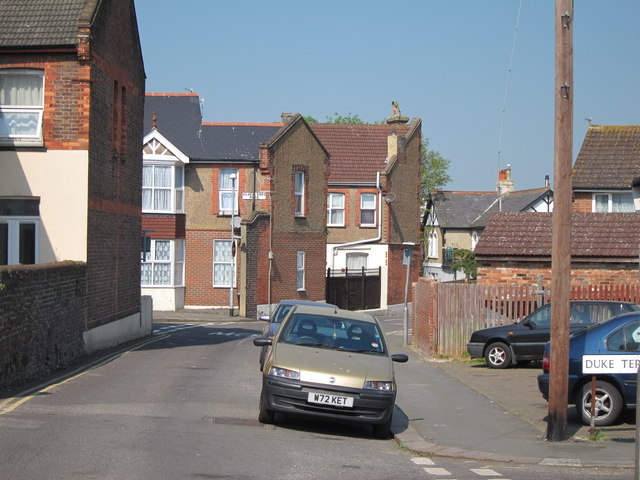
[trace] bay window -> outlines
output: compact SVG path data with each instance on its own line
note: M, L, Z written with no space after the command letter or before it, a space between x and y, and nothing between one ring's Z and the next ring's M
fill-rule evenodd
M180 166L168 165L157 165L145 164L143 168L142 191L142 211L148 213L182 213L184 209L183 205L184 191L184 168Z
M169 240L153 239L146 237L145 250L141 266L141 286L182 286L184 283L184 240L179 239L173 240Z

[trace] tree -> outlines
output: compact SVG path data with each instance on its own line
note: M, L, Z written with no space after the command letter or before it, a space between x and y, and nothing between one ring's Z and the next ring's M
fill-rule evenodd
M303 116L303 119L308 123L319 123L317 119L311 116Z
M436 151L429 149L429 139L425 137L421 147L421 205L426 205L429 193L436 190L441 189L452 180L448 172L451 161L443 157Z
M474 252L466 249L456 249L453 253L453 261L452 268L455 270L462 270L468 279L475 279L477 275L477 263Z
M329 116L327 118L327 123L344 124L363 124L365 123L356 113L355 115L350 113L344 117L336 112L333 117Z

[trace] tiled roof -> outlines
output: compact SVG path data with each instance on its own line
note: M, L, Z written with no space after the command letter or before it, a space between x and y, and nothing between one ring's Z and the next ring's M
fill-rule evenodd
M505 211L521 211L525 210L548 193L548 188L535 189L518 191L503 194L501 207L496 192L469 192L439 191L432 194L433 203L439 226L445 228L463 228L484 227L494 213L500 210Z
M588 130L574 166L573 183L573 190L595 190L630 189L632 180L640 174L640 125L620 126L591 125Z
M259 161L259 145L267 141L281 128L281 124L221 123L202 123L199 96L194 93L151 93L146 95L145 102L144 131L149 132L152 127L152 115L156 113L156 126L158 131L192 160L215 161Z
M388 151L387 137L394 131L399 136L406 136L413 125L340 124L310 123L310 127L331 156L331 162L329 183L374 183L376 179L376 173L384 170Z
M475 249L476 256L536 257L550 257L552 252L552 213L499 212L492 216ZM571 252L573 257L591 257L638 258L640 236L640 214L632 213L573 213L571 219Z
M547 195L550 191L550 188L544 188L516 191L511 192L503 195L501 203L496 200L492 203L490 207L486 210L472 223L472 227L485 227L493 214L499 211L510 212L519 212L526 211L534 205L538 201Z
M97 0L0 0L0 48L14 48L75 46L78 33L79 23L83 20L89 20L97 5Z

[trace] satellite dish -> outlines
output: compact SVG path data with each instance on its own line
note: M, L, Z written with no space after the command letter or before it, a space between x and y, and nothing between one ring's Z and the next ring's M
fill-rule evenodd
M396 200L396 194L392 192L388 193L389 194L384 195L384 199L387 204L389 204Z
M232 220L232 225L234 229L236 229L240 228L242 219L238 216L234 216Z

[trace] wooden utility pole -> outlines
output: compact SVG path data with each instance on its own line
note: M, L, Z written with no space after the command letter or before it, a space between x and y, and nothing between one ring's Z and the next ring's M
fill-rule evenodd
M546 437L548 441L562 441L566 440L567 424L569 328L570 310L571 234L572 161L573 87L573 0L555 0L556 43L555 52L555 124L554 147L554 201L552 231L552 303L548 425Z

